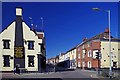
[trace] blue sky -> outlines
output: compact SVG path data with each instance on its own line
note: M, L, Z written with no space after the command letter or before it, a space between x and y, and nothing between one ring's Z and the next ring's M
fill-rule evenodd
M104 31L108 26L108 20L107 13L105 12L96 12L91 9L91 8L96 7L107 10L111 10L111 34L113 37L117 37L118 35L118 3L110 2L103 3L101 2L60 2L25 2L19 2L17 3L11 2L7 3L2 3L2 29L3 29L9 25L15 18L15 7L22 7L23 9L23 18L25 22L29 25L30 25L30 21L29 17L30 15L33 19L33 24L36 25L37 25L37 30L41 28L41 22L40 18L43 17L44 19L44 28L46 39L46 43L47 57L53 57L60 53L61 52L65 52L82 42L82 39L85 37L90 38Z

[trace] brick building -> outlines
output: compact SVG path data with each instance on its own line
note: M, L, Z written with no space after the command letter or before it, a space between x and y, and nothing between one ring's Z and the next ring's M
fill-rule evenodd
M87 69L93 69L91 68L97 69L98 67L98 59L96 59L96 52L99 52L100 51L101 56L102 54L102 58L101 58L99 63L101 68L108 68L109 66L109 49L108 49L109 47L105 45L109 45L109 29L106 29L105 32L99 34L89 39L85 38L84 38L82 43L78 45L76 49L77 53L76 57L77 61L76 59L77 66L78 68ZM117 54L119 54L119 50L120 48L118 46L119 41L120 43L120 39L113 38L111 35L111 47L112 45L111 51L113 51L112 48L117 49L113 52L116 56L120 56ZM114 65L118 66L117 67L117 68L120 67L118 64L119 64L118 61L118 57L114 58L112 58L113 60ZM106 64L105 62L106 60ZM104 49L106 50L103 50ZM106 56L108 57L105 57Z

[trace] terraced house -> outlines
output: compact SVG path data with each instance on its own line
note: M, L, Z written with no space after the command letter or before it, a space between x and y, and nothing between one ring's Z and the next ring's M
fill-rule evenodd
M41 71L41 69L45 68L46 60L46 55L45 42L45 38L43 30L42 32L38 31L40 32L30 29L30 28L23 19L22 13L23 13L22 11L23 9L19 7L17 8L16 9L16 16L15 20L11 21L13 22L9 24L0 34L1 39L0 40L1 49L0 49L2 52L0 54L0 58L2 62L1 67L2 65L2 71L13 71L13 70L17 64L20 68L24 68L28 70L29 71Z
M78 45L76 51L77 49L77 67L83 69L97 69L98 67L103 68L109 68L110 64L109 60L110 62L109 47L109 29L106 29L104 32L97 35L89 39L85 38L82 43ZM120 43L120 39L115 38L111 36L111 46L112 62L112 67L115 68L120 68L120 67L119 63L120 64L119 60L120 54L120 46L118 46ZM96 57L96 55L97 55L96 52L100 52L101 58L99 63L97 58Z

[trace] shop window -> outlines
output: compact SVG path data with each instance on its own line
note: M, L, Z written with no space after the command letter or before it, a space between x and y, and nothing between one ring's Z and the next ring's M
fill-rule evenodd
M33 50L34 48L34 41L28 41L28 49Z
M10 55L3 55L4 60L3 63L4 65L2 66L6 67L10 67Z
M10 40L3 40L3 49L10 49Z
M34 67L34 56L28 56L28 67Z

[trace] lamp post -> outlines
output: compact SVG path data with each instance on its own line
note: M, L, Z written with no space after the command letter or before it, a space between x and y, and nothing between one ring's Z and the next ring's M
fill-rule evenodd
M108 20L109 32L109 50L110 60L109 73L110 79L112 76L112 61L111 48L111 39L110 26L110 10L104 10L97 8L91 8L95 11L102 11L107 12L108 16Z

